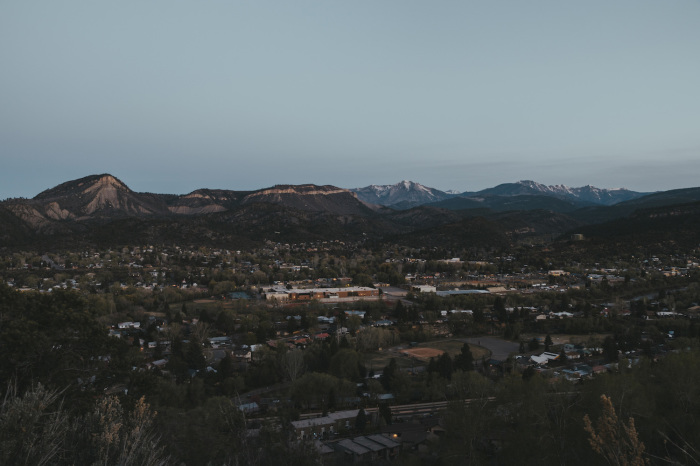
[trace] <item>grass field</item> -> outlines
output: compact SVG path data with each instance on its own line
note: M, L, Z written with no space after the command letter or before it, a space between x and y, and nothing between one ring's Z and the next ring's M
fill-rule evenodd
M365 354L365 365L369 371L372 369L376 371L381 370L394 358L400 368L408 368L422 366L426 365L429 359L422 360L418 358L413 358L406 356L403 352L411 349L407 343L396 347L390 348L380 351ZM417 345L412 349L429 348L446 352L453 358L460 353L464 343L457 340L435 340L437 341L424 342ZM480 359L484 356L489 357L489 351L475 345L470 345L471 352L475 361Z

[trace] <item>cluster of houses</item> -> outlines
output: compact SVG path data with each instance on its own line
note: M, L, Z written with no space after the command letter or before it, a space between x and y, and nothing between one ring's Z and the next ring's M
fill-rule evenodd
M339 459L353 463L372 464L392 461L397 458L402 450L419 450L424 449L428 440L445 432L438 417L425 417L407 422L401 422L382 426L379 433L352 436L348 435L356 428L355 423L360 410L355 409L330 413L318 417L292 421L291 425L298 439L314 439L316 447L322 457ZM368 420L373 423L377 414L376 409L371 409L366 412ZM336 439L336 435L343 437Z
M548 351L528 356L516 356L515 361L522 373L527 367L533 367L536 371L548 374L555 378L562 377L570 381L578 381L582 379L589 378L601 373L610 372L616 369L616 363L605 364L599 363L587 363L592 360L590 358L602 354L602 348L598 347L590 348L581 345L567 344L561 346L561 352L557 353Z

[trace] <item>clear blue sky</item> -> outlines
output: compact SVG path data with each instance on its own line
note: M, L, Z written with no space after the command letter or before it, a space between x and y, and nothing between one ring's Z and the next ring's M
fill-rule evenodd
M314 1L154 0L142 1L5 0L0 3L0 198L33 195L68 180L99 173L112 173L135 190L182 194L198 188L256 189L284 183L331 184L347 188L412 180L440 189L475 190L522 179L574 186L625 187L643 192L700 185L700 2L696 0L480 1L429 1L392 0Z

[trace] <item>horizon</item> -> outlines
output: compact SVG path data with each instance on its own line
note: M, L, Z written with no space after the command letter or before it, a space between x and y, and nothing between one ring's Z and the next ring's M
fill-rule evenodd
M409 182L418 184L427 188L437 189L446 193L450 191L425 184L415 180L409 180L405 179L392 184L372 184L352 187L340 186L329 183L279 183L248 189L239 189L222 187L202 186L185 192L169 191L168 192L148 190L136 189L126 180L122 177L113 173L104 172L102 173L96 173L62 181L51 186L46 187L30 196L19 195L0 198L0 201L23 198L32 199L45 191L53 189L63 184L79 181L85 178L100 176L112 176L122 183L133 192L140 193L147 193L163 195L176 195L180 196L189 194L195 191L207 189L212 190L243 191L258 191L271 188L282 185L297 186L305 185L328 186L333 186L341 189L350 190L367 188L375 186L395 186L405 182ZM611 191L616 190L627 190L647 194L651 194L668 190L644 191L637 191L624 187L615 187L613 188L595 185L590 183L583 185L575 186L560 184L547 184L534 180L521 179L516 181L505 181L478 189L457 191L453 190L453 194L462 194L472 192L477 192L482 190L496 187L505 184L515 184L527 182L533 182L550 187L556 187L560 186L575 189L588 186L599 189ZM684 187L673 188L669 190L692 188L700 188L700 185Z
M495 3L449 2L437 5L414 1L331 3L311 2L222 2L206 4L127 1L111 4L70 0L58 1L0 3L0 87L3 91L0 119L3 169L0 173L0 198L31 197L62 182L105 171L125 180L134 191L169 193L202 189L254 190L278 184L328 184L345 188L392 184L392 180L412 180L443 191L476 191L514 180L532 180L547 185L586 186L649 192L695 187L700 176L700 92L700 62L691 60L700 41L700 3L684 0L672 4L634 0L565 4L551 0Z

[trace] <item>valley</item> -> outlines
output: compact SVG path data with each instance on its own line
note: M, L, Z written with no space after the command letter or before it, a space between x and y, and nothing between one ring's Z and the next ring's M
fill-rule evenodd
M391 207L362 202L357 193L331 186L287 185L249 192L200 189L184 196L136 193L111 175L99 175L61 184L30 199L10 199L0 203L0 351L0 379L25 394L3 410L36 410L28 396L48 397L38 413L101 431L89 414L98 402L151 413L138 428L150 433L160 458L192 464L233 461L274 445L267 455L284 455L291 463L336 464L380 460L368 452L373 448L387 462L431 462L470 457L507 464L527 456L521 442L541 442L540 449L574 464L597 462L581 419L599 415L601 394L632 417L647 450L682 462L688 443L700 433L680 405L638 404L638 400L662 394L696 393L700 374L700 256L697 189L643 195L611 205L597 204L549 195L525 193L533 184L500 187L494 193L441 200L473 203L464 210L428 203L411 207L394 195ZM650 433L658 428L657 416L670 425L682 424L685 434L671 450ZM92 442L76 430L55 438L64 458L77 461L67 439ZM699 397L685 398L692 411ZM559 415L555 423L542 412Z

